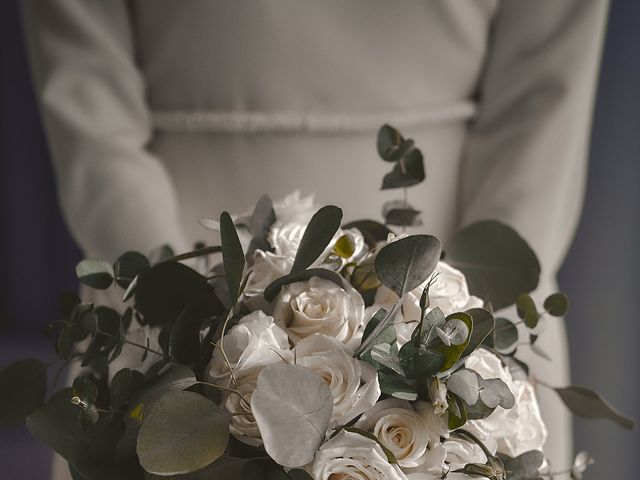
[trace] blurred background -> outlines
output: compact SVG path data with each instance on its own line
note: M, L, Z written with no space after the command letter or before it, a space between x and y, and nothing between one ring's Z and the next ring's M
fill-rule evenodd
M560 273L560 286L573 300L568 322L570 336L573 383L595 388L627 414L640 419L640 379L635 366L635 348L640 336L640 323L636 318L640 273L640 58L636 50L640 40L640 2L633 0L613 0L599 86L591 148L589 179L582 219L573 246ZM17 9L17 0L0 2L0 266L2 273L0 293L0 367L23 356L35 356L47 361L53 354L42 332L43 324L57 316L57 295L61 290L77 288L73 266L81 257L62 221L57 204L52 170L29 78ZM596 464L587 472L586 479L635 479L640 468L640 431L626 432L609 423L576 419L575 424L576 450L589 450L596 458ZM51 456L46 447L34 440L23 427L0 431L0 477L4 479L47 479Z

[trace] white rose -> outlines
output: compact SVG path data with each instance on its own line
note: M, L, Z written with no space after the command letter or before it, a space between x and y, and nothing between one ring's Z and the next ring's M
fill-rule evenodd
M276 218L276 225L280 225L288 223L296 223L307 224L313 215L319 208L314 202L314 194L303 198L301 196L300 191L297 190L280 200L273 202L273 206Z
M363 415L355 425L360 428L371 431L385 447L393 453L403 471L436 475L442 474L446 453L441 441L441 436L447 432L442 416L436 415L431 404L424 402L417 402L414 410L410 403L404 400L390 398L381 401Z
M331 392L334 402L332 418L330 428L344 424L373 407L381 393L376 369L370 365L359 360L346 353L342 344L334 338L318 334L314 334L298 342L293 352L297 364L315 371L325 380Z
M482 307L483 303L480 299L469 294L466 280L463 273L443 262L439 262L434 272L435 279L429 289L429 311L439 306L446 317L454 312L465 311L472 308ZM398 338L398 343L402 345L407 342L418 323L421 315L420 300L423 291L431 279L430 278L407 294L395 319L394 324ZM371 316L381 307L388 309L398 301L398 296L385 286L380 286L377 291L374 300L374 305L367 310Z
M341 430L337 435L322 445L316 455L314 461L309 468L314 480L406 480L407 478L397 464L390 464L384 452L379 444L373 440L356 433Z
M250 310L257 310L270 311L272 307L263 297L264 289L276 279L289 273L293 262L293 258L259 250L254 251L254 262L250 272L246 287L243 293L243 300Z
M359 344L362 336L364 319L364 301L358 292L345 282L344 289L329 280L317 277L313 277L307 281L293 283L283 287L275 302L274 313L276 320L287 332L294 343L314 334L319 333L333 337L343 344L349 352L353 352Z
M260 370L255 370L254 372L238 379L238 383L237 390L241 393L243 398L234 393L225 393L224 406L229 413L236 414L231 417L229 427L230 433L244 443L254 446L261 446L262 442L257 424L251 410L250 406L251 398L257 384L257 378Z
M465 465L469 463L485 463L487 459L481 448L475 443L466 439L454 438L449 438L443 443L446 451L446 460L451 472L464 468Z
M278 223L273 225L268 235L268 240L274 249L276 255L291 258L291 262L294 259L307 226L307 223L296 223L292 222L283 224Z
M465 367L474 370L486 379L493 378L499 378L504 381L515 396L515 406L509 410L498 406L490 416L484 419L469 421L466 428L479 437L492 452L498 451L514 457L530 450L541 450L547 436L547 430L542 420L535 392L531 384L526 381L514 380L508 370L496 355L481 347L473 353L465 362Z
M282 362L284 358L289 361L293 360L289 346L287 334L275 324L274 319L260 311L255 311L242 318L239 323L226 334L222 343L228 360L236 378L252 373L267 365ZM224 357L217 347L209 367L209 376L214 379L229 378L229 372Z

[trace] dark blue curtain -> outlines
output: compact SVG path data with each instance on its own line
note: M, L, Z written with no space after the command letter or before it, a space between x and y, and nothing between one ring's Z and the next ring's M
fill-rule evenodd
M568 318L572 347L573 376L576 383L595 387L627 412L640 419L640 379L635 367L635 347L640 338L635 303L640 281L640 121L640 55L636 52L640 41L640 3L633 0L615 0L612 6L595 119L588 188L584 214L574 244L561 273L561 285L572 297L572 309ZM0 272L0 366L25 355L51 359L50 347L41 333L44 323L56 317L58 292L76 287L73 268L80 255L65 227L57 204L53 176L29 78L19 24L16 0L0 2ZM640 470L640 437L638 432L626 433L606 423L576 420L576 447L591 450L598 459L587 479L632 479ZM29 436L23 427L0 431L0 477L7 480L47 479L50 457L47 449Z
M572 307L568 318L573 378L574 383L595 388L626 413L640 420L640 377L637 366L637 346L640 341L639 300L640 284L640 127L640 2L633 0L615 0L611 7L608 32L603 59L593 132L587 193L582 220L572 247L560 275L560 285L572 298ZM607 422L575 419L576 448L591 451L596 459L586 479L640 479L640 430L626 432Z

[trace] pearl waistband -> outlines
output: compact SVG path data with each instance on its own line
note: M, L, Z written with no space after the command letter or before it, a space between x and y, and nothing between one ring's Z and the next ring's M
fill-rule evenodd
M388 123L399 128L471 120L476 114L476 105L469 101L458 101L426 108L402 112L346 113L325 113L237 111L188 111L152 111L152 121L155 129L167 131L233 133L272 133L307 132L316 133L361 132L375 131L383 124Z

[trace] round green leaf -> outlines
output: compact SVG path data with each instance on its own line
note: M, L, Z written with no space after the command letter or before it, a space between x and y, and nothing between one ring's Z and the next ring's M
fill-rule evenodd
M94 259L85 259L78 263L76 267L76 274L80 282L95 289L105 289L112 285L114 274L112 266L106 261Z
M381 282L401 297L406 293L412 290L428 279L436 267L441 255L441 242L435 237L428 235L412 235L390 243L381 249L375 259L375 270Z
M519 295L516 303L517 312L518 316L522 319L527 327L532 329L536 327L539 320L539 315L535 303L530 295L524 293Z
M90 403L95 403L98 393L97 387L91 378L85 375L75 378L73 385L73 392L74 396L78 396L82 401Z
M23 422L27 416L43 405L46 392L46 368L42 362L36 359L31 358L18 361L6 367L0 371L0 427L12 426Z
M524 292L531 292L537 287L540 274L540 265L535 254L525 240L512 228L498 221L489 220L474 223L460 230L446 249L446 261L452 266L460 270L465 274L471 293L492 304L495 311L504 308L516 302L519 295Z
M495 319L495 326L493 334L493 345L499 352L504 353L510 352L515 348L519 338L517 327L510 321L504 318L499 317Z
M560 317L565 316L568 310L569 306L569 302L568 298L565 294L561 293L554 293L545 299L543 306L548 313L553 316Z
M493 330L495 326L495 320L493 316L489 311L482 308L475 308L467 311L467 314L471 315L473 322L473 330L466 349L462 354L461 358L469 355L479 347L490 334Z
M140 274L138 278L135 293L135 301L137 310L142 314L145 324L153 325L174 322L189 303L201 295L213 292L213 288L207 283L207 279L190 268L180 263L174 262L165 262L156 265Z
M300 467L312 461L318 448L324 440L333 408L333 399L330 391L322 377L313 371L300 366L284 364L279 364L265 367L258 376L257 385L251 399L251 408L259 428L267 453L280 465L288 467Z
M150 267L150 263L146 256L138 252L131 251L125 253L118 258L114 264L114 275L119 286L123 288L127 288L134 278L143 271Z
M209 465L224 453L229 439L229 414L210 400L196 393L179 391L168 393L155 404L145 419L138 435L137 452L141 466L148 472L159 475L173 475L194 472Z
M398 130L387 124L386 124L379 128L377 139L377 152L382 159L386 161L395 161L401 158L402 154L407 153L398 148L404 141L404 139Z

